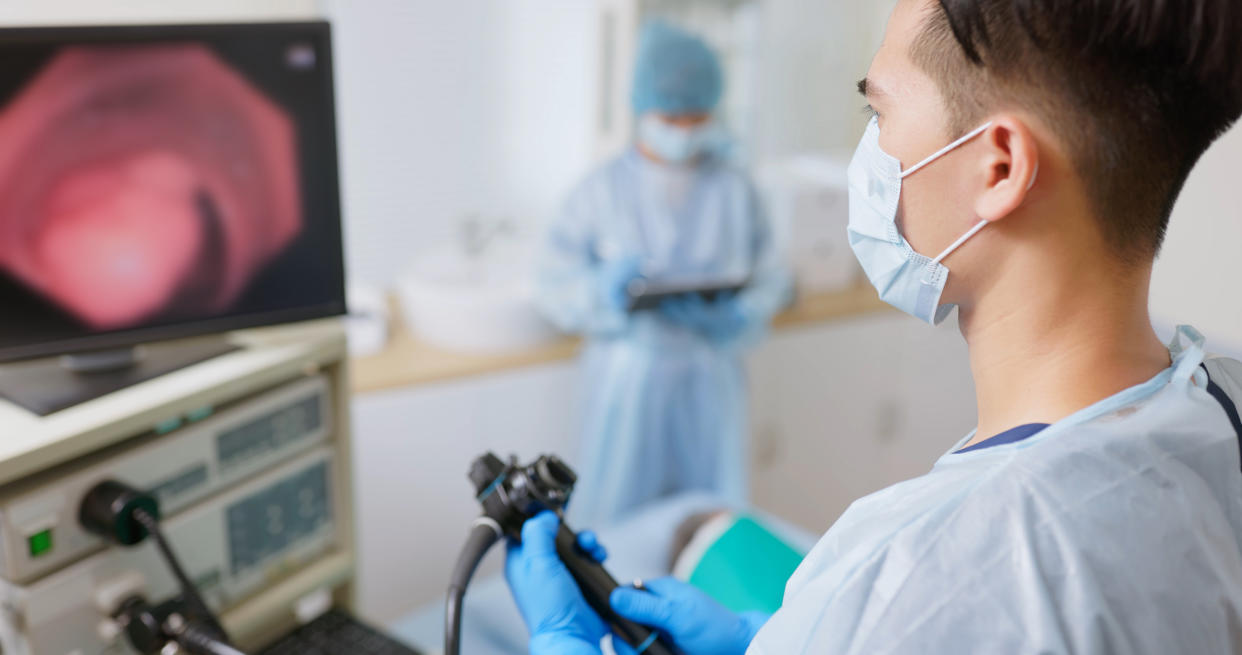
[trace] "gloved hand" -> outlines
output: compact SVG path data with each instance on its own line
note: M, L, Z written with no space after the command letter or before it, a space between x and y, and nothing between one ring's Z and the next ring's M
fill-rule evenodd
M627 312L630 301L628 289L631 282L642 277L640 258L631 256L604 262L600 268L598 278L599 290L605 307L616 312Z
M620 615L638 623L659 629L670 637L676 647L682 651L694 655L742 655L762 626L770 617L758 612L735 614L692 585L672 578L662 578L644 583L645 590L623 587L613 590L610 600L611 607ZM613 643L618 655L633 655L634 650L615 637Z
M677 298L665 300L660 307L661 314L671 322L699 333L713 341L722 342L730 340L740 335L748 327L748 322L735 296L731 294L723 294L710 303L696 294L686 294Z
M530 653L537 655L600 655L599 643L608 630L601 618L589 607L572 577L556 552L555 539L560 523L558 517L550 512L543 512L523 524L521 545L509 543L505 574L512 594L530 632ZM579 535L579 547L599 562L607 555L593 534L584 532Z

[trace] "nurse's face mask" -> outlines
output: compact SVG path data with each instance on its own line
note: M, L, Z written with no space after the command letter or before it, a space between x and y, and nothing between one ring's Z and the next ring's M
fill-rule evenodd
M900 161L884 152L880 147L878 119L872 118L848 169L849 197L849 213L848 234L851 247L870 281L877 290L881 299L900 310L932 325L939 325L955 307L940 302L950 270L941 262L989 223L983 219L933 259L917 253L900 233L896 221L903 180L982 134L992 125L988 122L903 172Z
M665 162L673 164L688 164L707 153L713 147L716 136L716 127L713 121L708 121L692 126L674 125L652 112L640 118L638 126L638 139L646 148Z

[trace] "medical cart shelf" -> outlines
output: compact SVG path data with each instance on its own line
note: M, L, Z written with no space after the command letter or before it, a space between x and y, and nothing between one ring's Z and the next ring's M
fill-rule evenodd
M227 335L237 350L47 416L38 416L0 400L0 538L0 593L10 610L0 621L0 645L5 653L74 652L60 649L66 643L96 653L121 636L99 628L120 594L164 602L176 588L170 573L151 554L151 547L109 548L80 529L77 509L82 489L112 477L151 490L161 498L161 521L186 568L221 612L221 620L241 648L250 652L294 629L302 615L333 607L351 611L356 595L351 410L345 334L339 318L237 332Z
M569 337L546 346L508 354L475 354L446 351L420 342L404 325L394 298L390 332L393 336L385 349L379 353L355 359L352 363L354 393L376 392L437 383L563 361L573 357L579 352L580 340ZM808 326L829 321L843 320L887 309L887 305L880 301L872 287L864 284L845 291L802 296L790 307L775 318L773 328L782 329Z

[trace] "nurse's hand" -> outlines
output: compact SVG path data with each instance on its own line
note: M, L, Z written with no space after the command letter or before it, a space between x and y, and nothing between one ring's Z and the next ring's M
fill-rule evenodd
M716 342L723 342L731 340L742 334L749 324L734 295L724 294L709 303L697 294L686 294L677 298L666 300L662 303L660 309L665 318L673 323L697 332Z
M613 591L610 600L612 608L620 615L638 623L659 629L670 637L677 648L692 655L743 655L756 634L769 617L759 612L735 614L692 585L672 578L662 578L644 583L645 590L621 587ZM614 636L613 643L619 655L632 655L634 651Z
M605 624L586 602L569 572L556 553L555 538L560 524L557 515L545 512L525 522L522 531L522 544L509 544L505 572L512 594L530 632L529 652L540 655L600 655L599 643L608 631ZM586 533L579 538L579 546L593 557L601 561L604 555L593 535Z
M627 312L631 299L628 288L633 281L642 277L641 268L641 259L637 257L625 257L620 259L604 262L600 268L598 282L605 307L615 312Z

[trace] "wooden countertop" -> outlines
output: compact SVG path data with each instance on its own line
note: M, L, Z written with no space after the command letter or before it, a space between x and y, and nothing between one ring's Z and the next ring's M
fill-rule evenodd
M421 342L410 333L394 300L391 314L390 339L386 348L379 353L354 359L351 367L354 393L366 393L436 383L523 367L552 363L572 358L579 351L580 339L568 337L546 346L508 354L477 354L448 351ZM803 296L793 305L774 319L774 328L778 330L841 319L887 309L888 305L879 300L873 288L865 284L843 292Z

